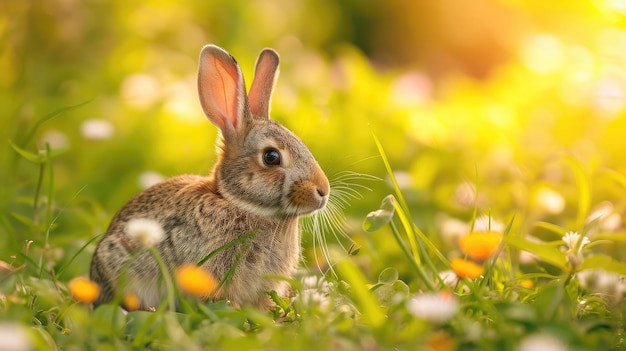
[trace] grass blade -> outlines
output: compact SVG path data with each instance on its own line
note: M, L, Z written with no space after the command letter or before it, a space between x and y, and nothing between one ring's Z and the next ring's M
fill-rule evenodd
M623 276L626 275L626 264L620 262L608 256L600 255L594 255L586 258L583 262L581 268L582 270L593 269L600 269L608 272L612 272Z
M13 150L15 151L21 156L25 159L31 162L38 164L42 162L40 155L34 153L24 149L15 144L12 140L8 140L8 142Z
M557 267L564 271L568 270L565 256L558 248L541 243L535 243L518 236L507 235L503 237L505 243L521 250L524 250L532 253L540 257L544 261Z
M37 121L31 128L24 139L22 141L21 145L26 145L33 137L39 128L46 122L67 112L74 110L83 106L93 101L95 98L90 99L78 104L69 106L63 107L46 115Z
M102 233L97 235L92 238L85 244L71 257L69 261L64 264L58 271L56 275L57 279L60 279L63 275L67 269L73 262L85 249L89 245L103 237L106 233Z
M413 255L418 262L420 261L420 257L415 236L413 232L413 226L409 219L411 216L409 208L395 177L392 169L383 147L382 145L374 133L372 133L376 146L385 166L387 172L392 182L397 199L400 205L397 209L402 207L403 211L396 211L401 222L407 234Z
M375 296L367 287L367 281L357 266L350 260L344 260L337 264L337 269L343 278L347 281L350 286L350 293L359 306L363 316L369 323L374 328L380 327L385 321L385 316L380 307L380 304Z
M256 234L256 231L253 231L240 237L216 249L210 253L197 263L197 267L202 265L207 261L218 253L235 245L243 241L246 241Z
M579 161L572 157L569 156L564 158L565 163L570 167L574 175L578 191L578 198L577 200L578 208L576 220L576 231L580 233L584 233L585 224L591 207L591 190L590 181L584 169Z

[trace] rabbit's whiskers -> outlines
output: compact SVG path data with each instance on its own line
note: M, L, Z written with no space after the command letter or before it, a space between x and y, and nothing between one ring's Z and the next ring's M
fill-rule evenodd
M334 267L333 256L329 247L327 239L330 234L343 252L350 254L356 243L345 231L346 221L344 210L351 205L351 200L359 200L363 198L362 191L366 190L371 192L370 188L360 183L362 181L380 180L380 178L366 174L362 174L350 171L344 171L336 174L330 178L331 190L329 199L325 208L312 214L304 218L303 223L303 230L312 234L313 242L313 247L316 264L321 273L325 273L323 267L325 262L328 266L328 270L334 274L333 265ZM345 242L351 243L347 248ZM323 262L320 262L320 257L323 257Z

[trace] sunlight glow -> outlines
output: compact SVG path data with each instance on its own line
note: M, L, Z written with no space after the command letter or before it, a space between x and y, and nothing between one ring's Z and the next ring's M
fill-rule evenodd
M538 34L528 38L522 45L522 59L525 65L534 72L541 73L552 73L562 68L565 58L565 54L563 45L557 37L549 34Z
M191 124L204 124L205 120L201 118L198 118L200 111L196 90L196 81L195 76L181 81L179 81L165 87L165 109L169 115L170 114Z
M606 78L597 83L595 95L595 107L600 116L610 119L617 118L626 106L626 93L624 90L624 83L614 78Z
M126 77L122 82L120 94L126 103L131 106L140 109L146 109L153 105L161 96L161 89L160 84L157 78L151 75L142 73L137 73Z
M392 83L390 93L391 103L397 106L404 107L416 106L430 100L432 92L432 83L426 75L418 72L412 72L399 77Z
M555 191L547 187L541 187L535 192L534 197L538 209L542 210L550 214L560 214L565 208L565 200L562 195Z

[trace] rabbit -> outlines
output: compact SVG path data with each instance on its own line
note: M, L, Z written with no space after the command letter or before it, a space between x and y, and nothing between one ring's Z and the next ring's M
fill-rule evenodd
M136 195L116 214L95 250L90 267L90 278L100 285L101 293L93 306L111 302L119 292L133 293L139 298L141 310L155 309L166 295L156 260L147 250L138 250L139 243L128 232L128 222L139 219L157 223L163 229L163 239L154 245L171 273L183 264L197 264L211 252L244 235L253 234L246 244L239 243L221 251L201 265L218 280L222 280L240 255L233 276L210 297L214 300L227 299L233 307L252 306L268 311L275 306L267 293L273 290L280 296L289 295L289 283L279 277L292 277L301 258L299 217L323 209L329 200L330 186L327 177L305 144L289 130L269 118L270 102L278 72L279 56L273 49L264 49L257 58L254 77L248 95L240 66L229 53L216 45L206 45L201 50L198 75L198 88L200 104L207 117L219 130L217 141L217 160L209 176L183 175L164 180ZM118 287L121 275L128 284Z

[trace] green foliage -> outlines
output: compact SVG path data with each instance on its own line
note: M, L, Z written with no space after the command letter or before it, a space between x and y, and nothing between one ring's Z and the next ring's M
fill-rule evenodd
M531 252L536 255L544 261L551 264L564 271L566 270L567 264L566 258L556 246L551 246L544 243L534 243L518 236L507 236L504 241L512 247Z
M623 38L624 12L615 1L551 2L485 1L475 7L468 2L240 1L118 2L37 0L0 3L0 221L0 349L7 335L35 350L169 350L322 350L430 349L435 350L527 350L532 343L559 350L624 349L624 277L626 273L626 175L623 139L626 132ZM267 292L277 308L266 313L249 307L234 309L224 301L209 303L183 296L173 280L166 277L168 302L155 312L121 310L119 300L94 310L72 298L68 285L72 278L86 276L94 247L118 208L153 180L185 173L207 174L215 160L213 143L216 131L202 115L196 96L195 78L199 48L206 43L216 43L236 55L249 84L257 52L270 45L281 54L281 74L273 100L272 117L301 136L331 178L340 179L344 198L347 239L326 231L325 257L318 257L312 233L303 233L304 270L289 281L295 293L291 298ZM474 261L484 273L475 279L459 278L451 269L453 259L468 259L457 239L475 230L502 233L502 245L485 261ZM564 240L571 231L579 234L575 243ZM342 178L346 171L371 176Z

